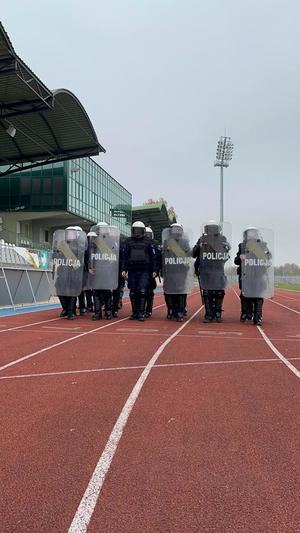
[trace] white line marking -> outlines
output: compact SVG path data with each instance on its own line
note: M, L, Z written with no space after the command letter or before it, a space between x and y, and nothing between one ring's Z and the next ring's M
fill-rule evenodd
M292 289L283 288L279 287L275 287L276 292L277 291L279 290L284 291L297 293L299 294L300 292L300 291L299 291Z
M205 330L199 330L198 333L200 334L204 334L209 336L211 335L215 336L216 335L230 335L243 336L244 334L243 332L229 331L223 331Z
M298 301L296 302L300 303L300 299L298 298L294 298L281 294L279 295L275 295L276 297L280 297L286 299L294 301Z
M0 330L0 333L5 332L17 330L28 327L32 326L46 323L54 321L63 320L59 317L51 319L50 319L32 323L22 325L14 327L12 327L2 330Z
M300 371L291 364L288 359L285 358L277 348L276 348L268 337L260 326L257 326L257 328L266 342L273 352L296 376L296 377L300 378Z
M289 362L274 345L266 334L260 326L256 326L260 333L263 338L268 345L276 356L296 375L296 377L300 378L300 371L299 371ZM283 305L273 301L274 300L267 300L277 305L279 305L288 309L298 314L300 314L300 313L294 310ZM236 289L233 289L237 297L239 298L235 290Z
M291 311L299 315L300 315L300 312L294 309L284 305L271 299L269 299L266 301L282 307Z
M62 330L67 331L78 330L81 328L79 327L73 327L67 328L69 327L52 326L42 326L43 329L49 329Z
M151 370L155 364L158 358L165 348L190 322L201 310L202 306L157 349L140 376L128 398L111 433L104 450L98 462L70 526L68 533L82 533L86 532L97 502L102 487L126 425L131 412L146 380Z
M6 376L1 376L0 380L6 380L27 378L48 377L57 377L66 375L83 374L95 373L112 372L142 369L146 369L145 365L136 365L138 366L111 367L90 369L74 370L66 371L50 372L31 374L10 375ZM174 363L157 364L153 366L153 369L163 368L192 366L211 365L234 364L264 362L274 362L283 363L277 358L265 358L263 359L255 359L233 360L206 361L196 362ZM300 360L300 357L293 357L288 360Z
M137 328L133 328L127 327L129 328L117 328L116 331L119 332L123 332L121 333L128 332L158 332L159 330L159 329L141 328L142 329Z
M0 367L0 371L4 370L10 367L22 362L35 356L62 345L77 339L98 331L109 327L129 319L129 316L126 317L93 329L79 334L72 337L59 342L36 351L20 358L14 360ZM154 309L159 308L164 306L165 304L160 305L153 308Z

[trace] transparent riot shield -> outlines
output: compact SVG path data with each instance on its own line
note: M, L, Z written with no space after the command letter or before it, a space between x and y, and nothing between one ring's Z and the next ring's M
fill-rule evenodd
M201 288L205 290L225 290L228 285L231 278L226 270L230 272L231 254L231 223L225 222L221 224L217 223L213 224L209 223L204 223L202 234L198 242L199 246L198 250L199 254L199 276Z
M192 291L194 280L194 261L192 257L191 240L189 235L183 231L181 235L172 235L172 228L165 228L162 233L162 265L163 289L166 294L187 294Z
M54 294L61 296L77 296L81 293L83 284L84 255L86 250L87 240L85 232L71 229L73 230L55 230L53 237L53 250L52 254L53 270L53 278Z
M98 236L90 237L89 250L89 261L88 266L89 270L88 279L88 288L94 290L113 290L117 288L119 276L119 263L120 241L120 233L119 229L113 226L96 226L91 227L91 231L95 232Z
M240 246L241 270L241 290L244 297L253 298L272 298L274 295L274 236L272 230L252 228L244 231L243 236L243 240Z

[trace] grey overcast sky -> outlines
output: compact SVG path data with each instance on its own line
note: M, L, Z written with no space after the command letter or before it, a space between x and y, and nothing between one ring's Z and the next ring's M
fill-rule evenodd
M213 166L217 138L227 130L235 145L234 156L229 169L225 169L225 218L233 224L234 249L244 227L251 225L272 228L275 234L275 263L300 262L300 152L299 148L300 96L300 0L21 0L1 0L1 18L18 54L51 89L63 87L73 91L87 109L101 143L108 151L96 160L133 194L133 203L138 205L149 198L165 197L175 208L180 222L193 230L195 240L198 236L202 222L219 216L219 171Z

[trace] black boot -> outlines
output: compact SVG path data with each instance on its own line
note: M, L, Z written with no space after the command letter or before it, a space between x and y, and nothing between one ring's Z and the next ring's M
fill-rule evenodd
M137 312L138 314L137 305L137 296L136 291L132 290L130 290L130 298L132 309L132 315L130 316L130 320L137 320L138 317Z
M146 318L150 318L152 316L152 312L154 299L154 291L150 289L147 290L146 303L146 311L145 316Z
M184 306L183 315L186 316L187 316L188 312L187 311L187 294L184 294Z
M226 293L222 290L218 290L215 294L215 308L214 313L215 319L217 323L221 323L222 321L222 306L225 294Z
M146 289L142 289L139 291L138 304L138 320L140 321L144 321L145 319L145 315L146 297Z
M256 298L254 301L254 316L253 321L255 325L260 326L262 325L262 317L263 299L261 298Z
M124 291L122 288L119 292L119 299L118 308L119 310L122 309L123 303L122 299L123 301L123 297Z
M244 297L241 292L240 297L241 305L241 309L240 322L244 322L247 320L248 312L248 305L247 298Z
M172 320L174 315L173 312L173 298L171 294L167 294L165 293L164 295L167 308L167 319L171 320L171 318Z
M79 312L82 317L86 312L85 299L85 295L83 290L79 296L78 295L79 307Z
M211 294L207 294L208 291L203 291L203 296L205 308L205 315L203 321L205 323L207 323L212 322L214 317L213 312L213 307L212 296Z
M102 299L100 295L100 291L96 291L95 289L94 294L94 307L95 313L92 318L92 320L101 320L102 318Z
M108 320L112 319L112 293L110 290L106 290L105 292L104 290L104 297L105 311L105 315Z
M181 322L183 321L185 305L185 296L184 294L181 294L177 295L177 303L176 318L177 322Z
M120 290L118 289L114 289L112 295L112 314L115 319L118 315L119 306L120 294Z
M93 305L92 292L91 290L87 290L85 291L86 301L87 309L89 312L93 312Z
M72 320L74 319L76 315L75 312L76 314L75 308L76 310L76 303L77 297L76 297L71 296L67 297L67 319Z
M224 302L225 291L223 290L217 290L215 294L215 318L216 322L221 323L222 321L222 316L223 308L222 310L223 300Z
M247 298L247 319L248 321L252 321L253 320L254 310L254 300L251 298Z
M62 310L60 314L60 317L66 317L67 315L67 297L63 296L58 296L59 299L62 307Z

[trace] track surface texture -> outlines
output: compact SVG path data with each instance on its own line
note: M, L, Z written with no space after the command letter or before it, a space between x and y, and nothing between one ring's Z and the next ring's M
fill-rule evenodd
M117 320L92 322L90 314L72 321L58 319L57 309L0 318L0 492L0 533L23 532L29 533L90 532L142 533L223 532L300 532L299 408L300 346L300 294L277 289L274 299L264 303L264 322L262 328L239 322L240 306L237 292L231 288L225 296L223 324L204 324L199 292L195 291L188 299L188 316L183 324L167 320L163 296L156 295L153 317L145 322L129 321L129 305L127 300Z

